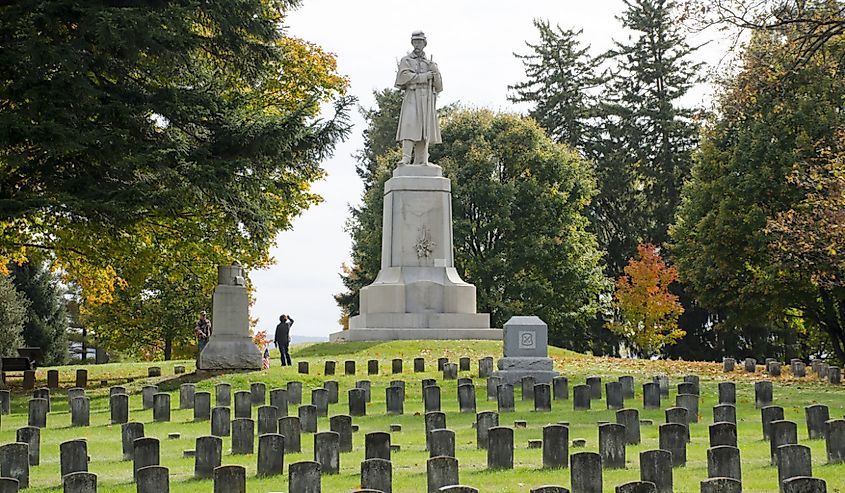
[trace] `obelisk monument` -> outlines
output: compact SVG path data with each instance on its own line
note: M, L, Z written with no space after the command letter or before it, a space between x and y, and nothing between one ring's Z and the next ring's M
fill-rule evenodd
M425 55L426 37L418 30L411 39L414 50L399 62L395 85L405 93L396 138L402 144L403 157L385 185L384 194L381 268L375 281L360 291L360 314L350 318L349 329L330 335L333 341L415 339L502 339L502 330L490 328L489 314L476 313L476 290L474 285L464 282L454 266L450 180L442 176L441 168L428 162L428 146L442 141L436 111L436 96L442 89L442 77L436 64Z

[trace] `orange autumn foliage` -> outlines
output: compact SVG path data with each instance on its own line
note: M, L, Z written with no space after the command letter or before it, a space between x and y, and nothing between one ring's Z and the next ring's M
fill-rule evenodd
M624 270L625 274L617 280L613 303L616 317L605 326L613 332L624 337L632 344L647 355L659 352L664 346L673 344L687 333L678 327L678 319L684 310L677 297L669 292L669 285L677 279L677 269L666 265L653 244L638 245L638 259L631 258Z

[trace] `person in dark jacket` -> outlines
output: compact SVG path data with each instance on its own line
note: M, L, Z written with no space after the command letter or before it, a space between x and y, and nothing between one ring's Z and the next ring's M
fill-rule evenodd
M291 327L293 324L294 320L287 315L280 315L280 323L277 325L274 340L275 344L279 348L281 355L281 365L284 366L292 365L291 359L289 354L290 334Z

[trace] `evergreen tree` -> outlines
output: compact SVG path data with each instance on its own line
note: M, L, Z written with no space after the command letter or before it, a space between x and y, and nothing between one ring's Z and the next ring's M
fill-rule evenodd
M603 132L608 138L591 157L596 161L601 189L596 202L594 228L603 229L603 219L612 217L611 227L618 228L598 236L608 241L608 262L615 275L621 272L628 258L633 257L637 243L649 243L660 246L667 241L669 225L673 222L684 180L689 176L692 163L691 154L697 143L698 127L693 110L682 106L681 100L698 80L700 65L692 62L689 57L696 50L687 44L679 23L673 18L675 5L671 0L625 0L626 9L620 18L624 28L634 32L628 43L617 41L607 56L615 62L614 75L605 89L602 99Z
M532 107L528 114L538 122L555 141L583 151L590 140L588 122L594 102L589 93L590 89L594 88L602 82L595 74L597 61L588 55L589 46L582 47L578 39L582 32L557 26L553 28L547 20L535 19L534 24L540 34L539 44L525 43L532 51L526 55L515 54L523 63L527 79L508 88L515 92L508 97L510 101L518 103L530 103Z
M21 334L25 322L28 302L23 294L17 291L9 278L4 275L0 275L0 357L18 357L16 349L25 345ZM0 380L0 389L3 384Z
M22 336L26 345L32 347L40 347L43 353L43 365L63 365L68 359L67 315L65 297L65 290L61 284L59 275L51 271L47 262L37 257L32 257L29 262L20 265L13 263L9 264L13 285L29 300L26 319L22 332Z

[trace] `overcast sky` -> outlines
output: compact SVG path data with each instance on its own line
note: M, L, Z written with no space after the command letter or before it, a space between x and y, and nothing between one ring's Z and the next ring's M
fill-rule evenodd
M615 18L624 8L623 0L534 0L510 1L428 0L415 2L391 0L304 0L303 6L289 16L286 23L290 34L317 44L336 55L339 72L350 79L350 93L357 97L361 107L373 107L372 92L392 85L397 61L410 50L410 33L422 29L428 38L427 54L434 57L443 75L444 89L438 105L459 101L466 106L525 112L526 108L515 106L507 101L508 85L524 79L523 65L512 53L526 53L525 40L536 41L538 37L532 23L534 18L547 19L566 28L583 29L582 40L597 53L609 49L614 39L626 40L628 36ZM296 320L294 335L324 337L341 329L338 321L340 314L332 295L343 290L339 275L342 263L349 263L350 239L344 229L349 205L360 203L362 185L355 172L354 153L363 146L364 120L356 112L353 116L354 127L350 138L338 147L334 157L323 164L328 176L313 187L325 200L295 220L291 231L280 233L272 253L277 263L271 268L250 273L256 289L256 301L250 314L258 319L258 329L273 333L280 313L287 313ZM714 64L722 57L719 45L712 44L699 51L698 58ZM694 102L705 102L707 90L695 91ZM700 37L691 44L703 42Z

